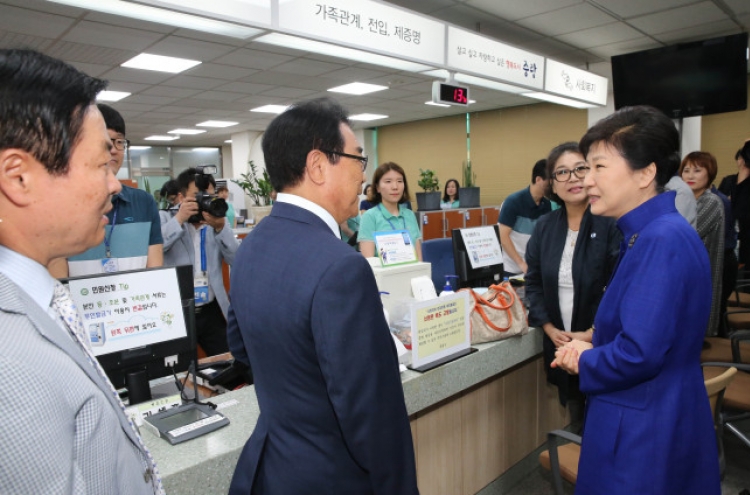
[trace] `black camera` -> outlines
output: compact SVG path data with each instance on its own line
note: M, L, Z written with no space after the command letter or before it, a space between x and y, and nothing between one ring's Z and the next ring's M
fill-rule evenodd
M189 218L187 222L196 223L203 221L202 212L206 212L215 217L221 218L225 217L228 210L228 205L224 199L219 198L217 194L210 194L206 192L209 182L207 177L218 172L216 165L201 165L196 167L196 178L195 182L200 192L195 197L198 207L198 213Z

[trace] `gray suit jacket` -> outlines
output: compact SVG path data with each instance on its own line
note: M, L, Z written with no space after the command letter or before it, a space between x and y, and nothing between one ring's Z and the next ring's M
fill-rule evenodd
M153 486L143 478L148 464L136 438L109 387L89 362L84 352L62 328L20 288L0 273L0 375L2 382L0 389L0 444L3 450L0 465L0 493L25 494L153 494Z
M223 282L222 267L222 258L231 266L234 261L235 254L239 245L230 227L226 226L223 230L217 234L209 226L206 238L206 251L208 278L208 282L221 308L225 318L227 318L229 305L229 299ZM161 226L164 243L164 266L195 265L196 261L193 244L185 224L181 225L170 212L160 211Z

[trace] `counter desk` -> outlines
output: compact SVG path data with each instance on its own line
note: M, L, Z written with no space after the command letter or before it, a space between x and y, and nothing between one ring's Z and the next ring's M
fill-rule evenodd
M414 443L420 491L422 495L445 494L475 494L544 442L548 431L568 424L564 408L559 405L556 389L546 384L541 357L541 330L532 328L528 335L476 346L480 351L424 373L407 370L401 374ZM211 398L230 420L230 425L208 435L174 446L144 431L143 437L158 464L168 495L226 494L239 455L257 422L260 412L253 386Z

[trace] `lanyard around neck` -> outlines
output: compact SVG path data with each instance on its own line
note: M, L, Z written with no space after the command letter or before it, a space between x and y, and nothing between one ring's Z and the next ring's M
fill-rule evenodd
M383 207L382 203L379 203L378 206L384 219L388 222L392 230L397 230L397 229L386 215L386 211ZM402 215L401 219L403 223L403 228L401 229L406 230L405 218ZM400 206L399 208L399 214L400 212Z
M106 258L111 258L111 242L114 231L116 226L117 216L119 206L120 202L119 198L115 199L115 203L112 221L112 224L110 230L109 235L106 235L104 241L106 254Z

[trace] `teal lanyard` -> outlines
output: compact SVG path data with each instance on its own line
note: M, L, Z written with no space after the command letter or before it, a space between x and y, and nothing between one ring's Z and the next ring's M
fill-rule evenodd
M381 203L379 203L378 206L384 219L388 222L392 230L397 230L396 228L391 221L390 218L386 217L386 215ZM402 215L401 219L403 223L403 230L406 230L405 218ZM400 206L399 208L399 214L400 212Z

